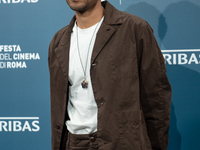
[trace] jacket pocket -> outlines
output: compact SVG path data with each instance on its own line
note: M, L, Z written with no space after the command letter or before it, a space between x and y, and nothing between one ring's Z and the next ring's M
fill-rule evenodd
M118 128L119 133L120 149L121 150L141 150L140 132L140 112L138 111L124 111L122 112L118 112L117 114L118 124L119 130Z

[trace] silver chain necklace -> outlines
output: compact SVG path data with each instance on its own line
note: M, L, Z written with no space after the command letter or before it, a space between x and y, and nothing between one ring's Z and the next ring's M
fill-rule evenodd
M81 59L79 47L78 36L78 27L76 23L76 27L77 41L77 46L79 57L81 64L84 75L84 79L81 84L82 86L82 88L88 88L88 81L86 79L86 75L87 65L89 52L91 44L93 38L95 33L98 26L101 21L101 19L97 24L90 40L88 49L87 54L86 63L84 68L83 64L82 59Z

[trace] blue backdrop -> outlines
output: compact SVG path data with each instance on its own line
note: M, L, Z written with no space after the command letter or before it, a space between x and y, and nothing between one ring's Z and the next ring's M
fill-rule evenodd
M51 150L50 116L49 75L47 62L48 50L48 46L54 34L60 29L68 24L74 13L68 6L64 0L60 1L50 0L0 0L0 150ZM108 0L118 9L139 16L148 21L154 30L155 36L166 60L167 72L173 90L170 129L170 137L168 150L198 150L200 138L200 112L199 108L200 104L200 93L199 89L200 81L200 8L200 0Z

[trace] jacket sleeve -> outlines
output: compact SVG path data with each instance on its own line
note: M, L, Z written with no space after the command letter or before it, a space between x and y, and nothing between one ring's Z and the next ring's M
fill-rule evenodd
M147 128L148 135L151 142L152 148L154 150L167 150L168 142L168 135L170 118L171 96L171 88L170 84L166 75L166 68L163 56L159 47L153 34L153 30L146 21L142 28L141 33L138 42L138 58L140 82L140 93L141 105L144 115Z

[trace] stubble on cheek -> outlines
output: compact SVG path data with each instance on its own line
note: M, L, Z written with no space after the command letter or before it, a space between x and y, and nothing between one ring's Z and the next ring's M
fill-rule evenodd
M85 0L66 0L66 1L71 9L75 11L82 12L83 12L87 9L87 5Z

